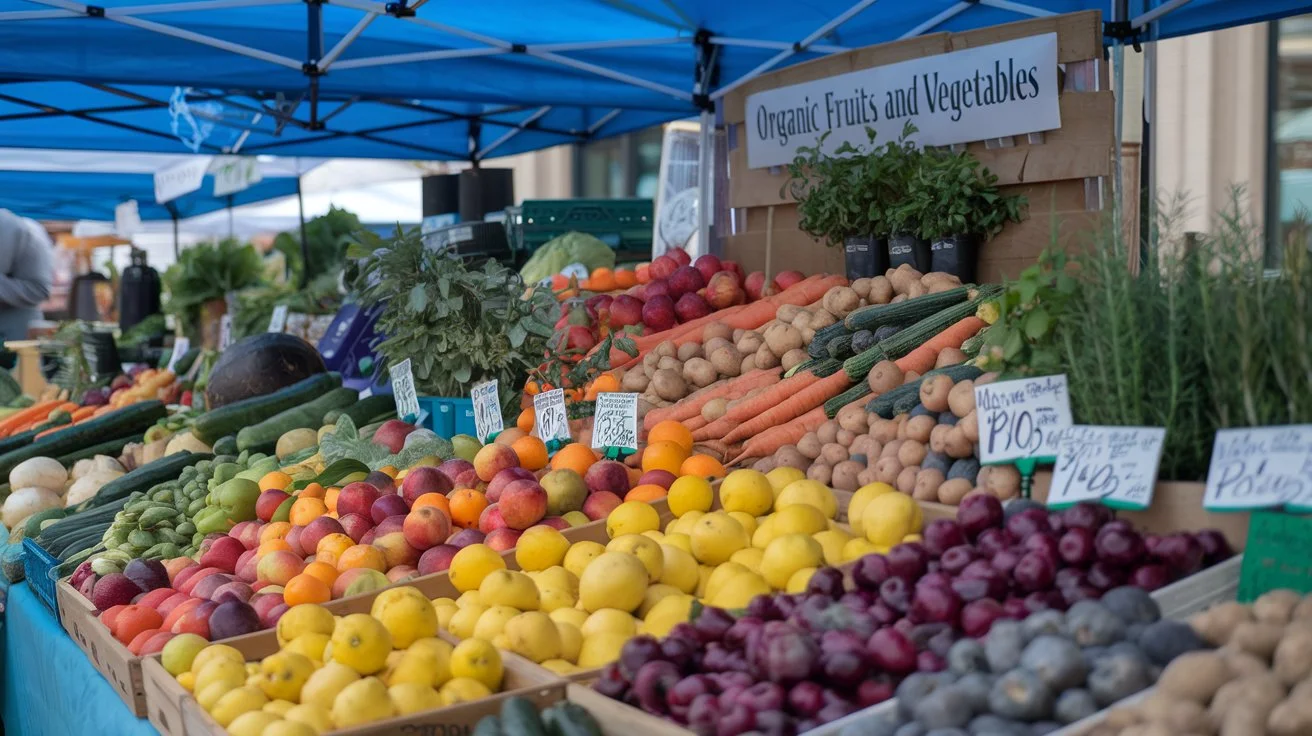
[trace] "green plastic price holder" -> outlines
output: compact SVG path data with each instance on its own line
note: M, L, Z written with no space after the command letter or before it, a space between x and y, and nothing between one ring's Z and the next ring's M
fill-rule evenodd
M1020 493L1022 498L1026 499L1030 499L1033 482L1033 478L1038 466L1039 458L1026 458L1013 462L1021 474L1020 483Z
M503 430L490 433L486 438L485 444L490 444L494 443L497 437L501 434Z
M554 454L570 442L559 438L548 440L545 444L549 453Z
M607 446L603 453L605 458L611 460L621 461L630 456L636 454L636 450L624 447L611 446Z

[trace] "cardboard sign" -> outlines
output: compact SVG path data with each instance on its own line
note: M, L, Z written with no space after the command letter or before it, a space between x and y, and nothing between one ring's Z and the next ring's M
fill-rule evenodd
M177 337L175 339L169 361L166 369L172 372L180 359L190 348L189 338L185 337Z
M471 393L477 437L480 443L486 443L488 437L505 429L499 399L498 381L494 379L474 387Z
M1067 380L1065 374L979 385L974 388L978 423L980 459L982 464L996 464L1024 460L1051 462L1056 459L1061 432L1072 425Z
M637 417L637 393L599 393L597 397L592 438L592 448L616 447L636 451L638 446Z
M569 440L570 436L567 413L562 389L554 389L534 395L535 422L534 434L545 442L555 439Z
M1075 425L1069 428L1062 434L1047 503L1051 506L1067 506L1083 501L1099 501L1114 508L1145 509L1151 505L1165 434L1165 428Z
M1295 516L1276 512L1255 512L1250 516L1248 538L1241 567L1238 595L1239 602L1248 603L1273 589L1290 589L1303 594L1312 592L1312 518Z
M201 187L211 161L209 156L190 157L168 168L154 174L154 186L156 203L162 204L197 190Z
M398 417L407 422L415 422L420 414L420 410L412 372L411 360L408 358L388 368Z
M232 319L230 314L223 314L220 319L220 330L219 345L221 351L230 346L232 342Z
M275 305L267 332L274 333L281 333L285 331L288 315L288 305Z
M1312 425L1289 425L1283 426L1220 430L1216 433L1203 504L1210 511L1232 511L1276 507L1286 503L1291 510L1305 511L1312 510Z
M751 94L746 101L747 166L753 169L785 165L793 161L799 146L815 146L824 134L823 151L831 156L843 142L861 146L868 144L867 127L877 131L875 146L898 139L908 121L919 130L910 139L920 146L942 146L1057 129L1061 127L1058 93L1058 35L1054 32L871 68Z

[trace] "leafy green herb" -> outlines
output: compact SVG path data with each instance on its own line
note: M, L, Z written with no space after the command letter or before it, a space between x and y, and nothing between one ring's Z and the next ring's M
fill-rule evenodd
M910 234L926 239L942 236L965 234L978 234L986 240L999 233L1008 221L1021 221L1024 198L1000 194L997 185L997 176L981 165L978 159L964 150L957 152L941 149L924 150L912 163L913 171L900 202L891 207L888 217L891 232Z
M309 261L308 266L302 259L299 231L281 233L274 239L273 248L284 254L290 275L290 283L300 285L302 272L308 270L308 280L312 281L321 275L330 274L335 278L345 260L348 247L362 226L358 216L344 209L330 207L329 212L305 223L305 232Z
M262 258L253 246L228 238L215 243L201 243L181 251L177 262L163 273L162 281L168 296L165 308L195 343L198 335L201 304L224 297L227 293L255 285L261 282Z
M554 335L550 342L551 356L543 366L533 372L539 382L554 387L585 387L602 373L611 370L610 353L613 348L633 357L637 357L638 351L628 327L623 331L606 336L590 357L586 355L588 351L564 348L567 330Z

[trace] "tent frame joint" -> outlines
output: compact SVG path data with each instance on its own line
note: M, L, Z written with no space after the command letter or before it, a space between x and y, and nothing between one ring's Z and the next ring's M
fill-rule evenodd
M1142 52L1141 41L1141 29L1135 27L1131 20L1118 20L1114 21L1104 21L1104 38L1112 39L1120 43L1132 45L1136 52Z
M407 4L407 0L398 0L395 2L387 2L384 7L386 13L391 16L399 19L416 17L416 10Z
M512 43L510 47L510 53L517 54L526 54L528 51L528 46L523 43Z
M95 18L105 18L105 9L103 6L87 5L85 12L88 17Z

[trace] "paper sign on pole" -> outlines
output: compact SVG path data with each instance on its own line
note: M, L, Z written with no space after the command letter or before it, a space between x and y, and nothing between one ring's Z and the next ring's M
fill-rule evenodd
M1058 36L1054 32L942 54L934 55L750 94L746 101L747 167L754 169L789 164L800 146L814 146L825 133L823 151L831 155L843 142L859 146L869 143L866 128L877 130L876 145L898 139L908 121L918 129L911 140L922 146L941 146L1061 128L1058 81Z
M1165 434L1164 428L1075 425L1062 433L1047 502L1048 506L1062 506L1085 501L1099 501L1115 508L1144 509L1151 505Z
M407 358L390 367L389 371L398 417L405 421L414 421L421 414L413 377L411 360Z
M263 180L258 158L249 156L225 156L215 158L210 168L214 178L214 196L218 197L242 191Z
M271 318L269 326L267 331L271 333L281 333L285 331L288 314L288 305L275 305Z
M191 157L154 174L154 186L156 203L162 204L199 189L209 168L211 157L207 156Z
M554 389L534 395L535 422L534 434L545 442L555 439L567 440L570 438L567 413L562 389Z
M225 350L232 344L232 320L230 314L223 314L220 319L220 333L219 344L220 350Z
M119 204L115 208L115 232L118 236L126 238L131 236L141 229L141 222L137 200L128 200Z
M1066 375L1059 375L992 383L974 386L978 424L980 459L982 464L995 464L1031 459L1045 461L1056 460L1060 433L1073 424L1069 403L1069 394Z
M167 367L167 370L174 371L176 364L180 359L190 348L189 338L185 337L176 337Z
M1312 510L1312 425L1290 425L1286 426L1246 428L1221 430L1216 433L1204 497L1204 508L1213 511L1236 511L1288 505L1291 510Z
M592 447L597 448L614 447L628 449L636 451L638 446L637 419L637 393L611 393L597 394L592 440Z
M502 431L504 426L499 397L498 381L494 379L474 387L471 392L471 398L473 406L476 431L477 436L480 443L485 443L490 435Z

